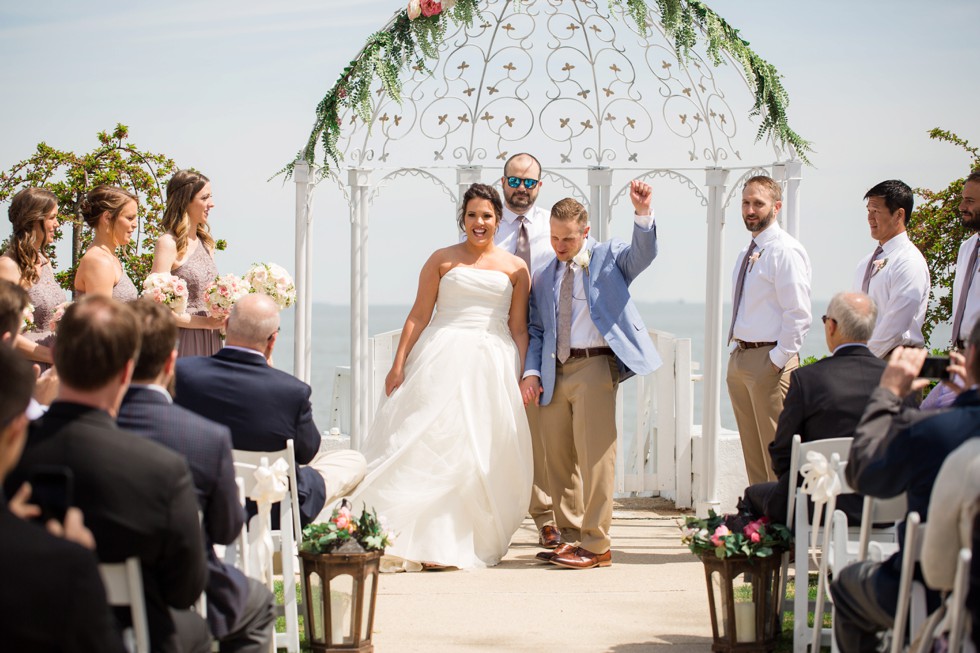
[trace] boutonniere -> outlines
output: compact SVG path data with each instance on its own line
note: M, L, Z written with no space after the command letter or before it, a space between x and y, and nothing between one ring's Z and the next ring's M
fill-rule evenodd
M577 265L583 269L588 269L592 253L590 250L583 246L581 250L573 257L572 261Z
M750 273L754 265L759 259L764 251L764 249L756 252L752 254L749 258L749 266L748 270Z
M876 275L879 272L885 267L889 259L887 258L877 260L873 262L874 270L872 276Z

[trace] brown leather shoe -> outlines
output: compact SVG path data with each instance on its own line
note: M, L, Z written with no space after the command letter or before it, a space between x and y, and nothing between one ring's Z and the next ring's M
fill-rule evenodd
M549 561L553 564L572 569L587 569L595 567L606 567L611 566L612 562L611 555L611 549L601 554L596 554L581 547L577 547L572 551L567 551L556 555Z
M538 552L535 557L538 561L545 562L550 562L558 555L564 553L572 553L576 547L571 544L563 543L553 550Z
M562 538L559 529L552 525L544 525L539 532L539 545L544 548L549 549L556 549L562 542Z

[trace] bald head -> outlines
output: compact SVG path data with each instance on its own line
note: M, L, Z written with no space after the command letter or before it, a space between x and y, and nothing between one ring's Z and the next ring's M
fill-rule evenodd
M850 343L860 343L865 344L870 340L876 324L877 314L877 308L872 298L865 293L857 292L842 292L835 295L831 300L828 306L826 315L834 322L827 327L827 334L828 346L832 350L841 344Z
M264 294L254 293L245 296L235 304L228 318L226 329L227 335L227 345L251 348L263 352L274 342L280 323L279 307L271 298Z

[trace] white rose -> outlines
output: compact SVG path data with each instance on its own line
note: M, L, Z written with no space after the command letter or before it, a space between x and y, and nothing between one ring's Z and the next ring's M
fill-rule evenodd
M441 4L442 4L443 11L447 11L453 8L457 2L457 0L442 0Z
M421 15L421 0L410 0L408 4L407 13L410 20L413 20L417 18Z
M575 264L584 269L588 268L590 261L591 257L591 253L584 245L582 248L572 259Z

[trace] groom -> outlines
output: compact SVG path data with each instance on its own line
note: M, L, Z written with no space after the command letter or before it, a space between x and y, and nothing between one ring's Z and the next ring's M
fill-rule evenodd
M657 256L656 231L651 209L652 191L648 184L633 180L630 195L635 211L632 244L616 241L598 243L589 237L588 214L580 203L568 197L553 206L550 219L551 243L557 257L534 275L531 292L529 326L530 341L521 388L524 403L535 402L540 406L540 419L557 525L563 532L572 527L574 516L566 508L577 464L581 470L584 507L579 545L563 544L552 552L540 552L537 557L563 567L582 569L612 565L609 534L612 517L617 433L615 419L616 394L619 382L635 374L650 374L662 364L627 287Z

